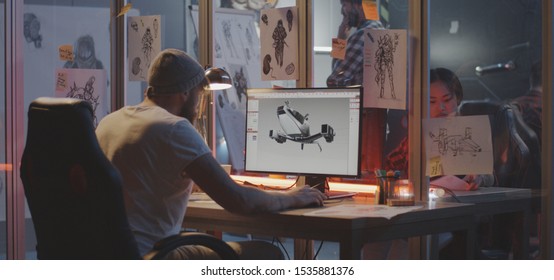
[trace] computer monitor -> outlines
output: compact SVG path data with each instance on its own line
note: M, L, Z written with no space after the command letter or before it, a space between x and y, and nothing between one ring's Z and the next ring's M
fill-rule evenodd
M246 138L245 171L251 172L275 173L301 175L306 176L307 184L319 184L319 188L323 190L325 177L360 177L361 109L363 92L361 87L345 87L341 88L281 88L247 89Z

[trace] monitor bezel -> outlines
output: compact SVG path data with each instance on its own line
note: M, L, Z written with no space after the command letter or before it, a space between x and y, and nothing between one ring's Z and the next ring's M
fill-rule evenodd
M247 93L246 104L246 114L248 115L249 94L254 91L258 92L263 91L270 91L276 92L281 91L285 92L290 91L294 91L311 90L315 91L322 90L320 91L354 90L358 90L360 104L359 111L358 134L358 153L356 168L356 175L346 174L327 174L304 172L286 172L278 171L256 170L248 169L246 162L248 157L248 117L247 115L245 118L245 131L244 135L245 139L245 144L244 171L248 173L261 174L275 174L299 176L325 177L348 178L361 178L362 153L363 113L363 99L364 95L362 86L347 86L343 87L335 87L331 88L325 87L295 88L247 88L246 95ZM266 94L271 94L270 92Z

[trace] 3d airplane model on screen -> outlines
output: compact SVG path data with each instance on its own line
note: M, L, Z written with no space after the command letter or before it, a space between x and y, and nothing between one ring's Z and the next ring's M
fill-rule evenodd
M322 150L321 145L316 140L322 137L329 143L333 141L335 134L333 128L327 124L322 124L321 128L321 132L310 136L310 126L308 120L308 114L303 116L297 111L291 108L288 101L285 101L285 105L277 107L277 115L280 125L284 132L278 131L270 130L269 134L270 138L274 139L277 143L285 143L287 139L292 141L301 143L301 149L303 150L305 144L317 144L321 152Z

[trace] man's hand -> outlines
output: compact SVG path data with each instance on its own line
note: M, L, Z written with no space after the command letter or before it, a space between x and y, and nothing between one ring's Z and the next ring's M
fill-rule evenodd
M301 187L297 187L292 190L286 193L293 198L293 203L290 208L298 208L312 206L322 206L323 202L326 198L326 195L324 194L316 188L312 188L308 185Z
M339 26L338 33L337 37L341 39L346 39L348 36L351 28L349 25L349 18L347 15L343 15L343 19Z

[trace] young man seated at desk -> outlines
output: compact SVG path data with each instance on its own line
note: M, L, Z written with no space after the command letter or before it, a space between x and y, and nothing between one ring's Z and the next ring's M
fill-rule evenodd
M148 74L148 85L143 102L135 106L127 106L106 116L99 124L96 132L102 150L121 173L124 185L123 189L126 209L129 222L142 254L148 252L158 240L177 233L181 230L193 181L218 203L228 211L243 214L279 211L284 209L323 205L324 196L319 190L306 187L300 187L287 192L266 192L257 188L240 186L234 182L214 158L204 140L192 125L196 117L199 98L207 82L203 67L184 52L176 49L168 49L161 52L152 62ZM229 242L241 259L282 259L283 255L277 246L261 241ZM184 246L174 251L171 258L180 259L216 259L215 253L207 248L199 246Z

